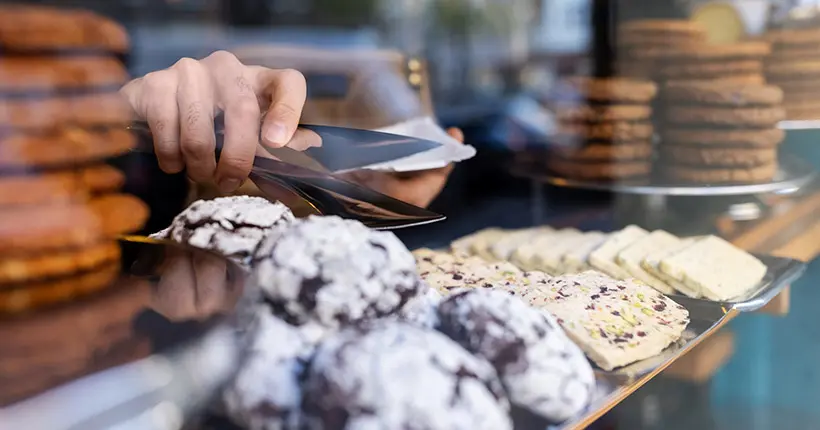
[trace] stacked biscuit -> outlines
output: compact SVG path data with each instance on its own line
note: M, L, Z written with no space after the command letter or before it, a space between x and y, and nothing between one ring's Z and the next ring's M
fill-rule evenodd
M656 70L656 78L661 84L672 81L709 80L738 81L749 83L760 84L765 81L763 74L763 61L771 52L769 43L759 41L748 41L739 43L717 45L695 44L682 45L671 48L663 48L647 49L637 53L641 58L652 62Z
M616 39L618 54L617 62L619 75L627 77L649 79L655 79L657 71L651 57L647 57L644 53L659 50L673 50L682 47L705 44L706 40L706 30L697 23L686 20L638 20L625 23L618 28Z
M119 247L115 239L118 235L140 229L147 217L147 207L136 198L118 193L125 180L123 173L106 164L106 159L129 150L135 142L125 128L131 118L128 104L118 95L118 89L127 79L127 72L115 56L127 50L128 42L124 30L112 22L93 13L24 6L1 6L0 11L0 175L0 313L25 311L61 301L105 287L119 274Z
M793 120L820 119L820 47L820 28L805 28L803 29L789 29L773 30L767 33L766 37L772 44L772 51L766 62L766 74L769 82L783 89L785 97L784 105L786 109L788 118Z
M680 81L668 83L664 88L665 107L659 158L656 168L657 175L674 183L714 184L763 182L772 180L778 169L777 146L784 139L784 132L776 126L786 116L782 106L783 92L776 86L729 81Z
M653 126L650 120L652 109L650 105L658 90L653 82L620 78L598 78L576 77L565 81L577 99L567 102L558 102L553 106L558 122L557 137L563 148L549 155L547 166L553 173L567 178L602 181L635 180L647 176L651 170Z

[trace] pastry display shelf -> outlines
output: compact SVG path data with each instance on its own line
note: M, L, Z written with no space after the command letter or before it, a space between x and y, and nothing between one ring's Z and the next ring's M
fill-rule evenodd
M815 120L789 120L781 121L778 125L779 128L785 130L813 130L820 129L820 118Z

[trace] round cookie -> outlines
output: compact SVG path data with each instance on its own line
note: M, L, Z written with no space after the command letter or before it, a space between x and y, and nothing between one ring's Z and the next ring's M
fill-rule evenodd
M211 250L243 265L247 265L261 241L271 229L287 225L295 219L292 213L284 204L278 202L274 203L261 197L239 196L217 198L212 200L200 200L193 203L173 220L170 227L151 236L160 239L168 239L203 249Z
M118 88L128 81L128 74L122 63L113 57L0 57L0 96L11 94L46 93L62 90L90 90L98 88Z
M703 82L693 81L689 82L680 82L668 83L664 88L663 94L665 99L670 102L679 102L699 104L743 107L747 106L776 105L783 102L783 92L780 88L770 85L755 85L743 83L701 81Z
M251 330L251 345L248 358L223 393L223 403L228 416L238 425L248 429L299 429L300 409L302 398L301 380L304 368L313 350L312 344L302 336L298 329L271 315L266 308L256 313Z
M787 96L799 93L816 93L820 92L820 75L815 78L810 78L808 77L796 79L791 78L779 79L771 79L770 84L781 88Z
M562 422L581 412L591 400L595 390L595 379L593 371L581 350L570 341L553 317L531 307L520 299L504 292L489 290L468 290L449 297L441 303L438 310L440 331L474 354L489 361L495 368L513 406L522 408L553 423Z
M599 122L622 121L632 121L647 120L651 117L652 111L651 107L647 105L611 105L607 104L595 105L587 104L582 102L574 105L559 105L554 108L555 117L558 121L569 122Z
M69 126L91 127L122 126L129 125L133 117L133 112L127 101L117 92L66 96L50 98L22 98L0 99L0 127L8 127L32 130L54 129Z
M325 341L318 349L310 366L304 386L303 410L306 428L317 430L371 429L393 429L416 428L430 430L508 430L513 428L508 413L509 405L493 368L485 361L473 356L442 334L397 323L384 323L362 329L349 328Z
M789 120L815 120L820 119L820 102L813 102L807 101L805 102L790 102L785 105L787 116Z
M95 212L99 222L100 233L107 238L114 238L127 233L132 233L138 231L143 227L149 216L149 209L147 205L138 198L134 196L125 194L109 194L93 198L88 204L89 208Z
M29 133L18 130L0 130L0 166L13 167L38 167L69 166L112 157L125 153L136 145L136 137L130 132L122 128L116 128L89 130L76 127L65 127L60 129Z
M671 124L694 124L736 127L742 126L755 127L771 127L786 118L785 111L781 106L759 107L745 107L741 108L729 107L708 107L686 106L667 106L665 114L667 122Z
M765 71L768 78L773 81L788 80L798 80L804 78L817 78L820 74L820 60L802 60L804 61L782 62L770 62L765 65Z
M4 210L8 206L21 206L43 204L56 204L75 201L81 201L88 196L87 190L78 176L72 171L66 172L46 173L16 176L0 176L0 210ZM21 228L25 228L24 224Z
M674 49L661 48L653 49L645 49L633 52L637 58L654 60L655 61L683 62L690 61L723 61L737 59L744 59L761 60L772 52L769 44L765 42L752 41L727 44L714 44L708 45L694 44L678 47Z
M778 48L783 47L803 46L807 47L816 47L820 41L820 29L812 28L807 28L803 29L778 29L770 30L764 34L764 38L769 42Z
M777 163L773 163L751 168L715 168L709 169L670 165L664 165L660 170L667 179L678 182L685 182L703 184L755 183L764 182L772 180L777 172Z
M116 261L86 272L66 277L33 282L25 282L13 288L0 288L0 314L16 314L24 312L28 312L61 303L97 292L109 286L116 280L120 273L120 262Z
M651 164L648 160L644 161L628 162L609 162L593 163L579 162L556 159L550 159L547 163L547 168L555 174L569 179L601 180L630 179L644 177L648 175L651 171Z
M5 208L0 211L0 255L17 254L17 255L55 249L87 246L100 241L103 236L100 230L101 221L98 213L84 202L76 203L50 204Z
M597 143L589 143L580 148L569 148L557 150L554 153L561 158L574 161L596 161L619 160L639 160L649 158L653 152L652 142L648 142L599 144Z
M684 37L695 39L705 40L706 34L706 29L699 23L690 20L642 19L625 22L618 27L619 35L639 35L645 38L663 37L665 35L677 35Z
M749 130L740 129L736 130L675 128L664 128L662 140L665 144L675 145L679 144L705 146L723 146L758 147L762 148L775 147L785 139L785 133L782 129L776 128Z
M574 77L566 79L565 83L583 99L600 102L647 103L653 99L657 93L657 86L651 81L634 80L626 78L605 78Z
M661 152L663 159L674 163L702 167L751 167L771 164L777 162L777 147L768 148L706 147L670 145L662 145Z
M707 79L711 82L717 83L721 82L736 83L741 83L757 85L763 85L767 83L765 78L762 73L758 72L759 73L729 75L721 76L717 76ZM673 79L665 81L668 84L677 84L681 83L685 84L695 82L703 82L705 79L699 79L691 78L689 79Z
M709 79L717 77L733 76L738 75L761 74L763 71L763 63L758 60L734 60L730 61L714 61L676 64L667 64L660 66L657 73L660 78L667 79Z
M126 180L124 173L110 165L105 164L101 164L80 169L78 173L79 179L84 188L91 194L99 194L118 191L125 184Z
M51 253L16 256L6 256L0 259L0 289L3 289L3 284L18 283L86 271L99 266L104 263L118 261L121 253L118 243L106 241L80 248L55 251Z
M312 321L331 329L357 322L392 315L422 291L423 284L416 272L415 258L393 233L371 230L359 222L331 216L311 216L294 222L286 229L275 229L263 239L253 259L254 279L268 300L275 305L287 321L300 325Z
M18 4L0 5L0 47L8 51L32 51L36 52L76 50L85 51L100 51L116 53L125 53L129 48L128 35L123 27L111 20L89 11L55 8L43 6L33 6Z
M421 328L432 329L438 325L438 321L437 308L442 299L441 293L435 289L427 286L425 291L418 296L408 301L399 311L397 315L398 320Z
M643 141L651 139L654 129L651 123L645 122L614 121L616 122L592 123L561 123L558 127L557 136L561 139L566 139L577 138L581 140L624 141Z

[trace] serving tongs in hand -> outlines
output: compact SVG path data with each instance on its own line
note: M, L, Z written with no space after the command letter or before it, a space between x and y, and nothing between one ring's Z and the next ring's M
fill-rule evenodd
M324 126L300 126L290 146L301 149L310 148L305 153L287 147L275 149L264 147L267 151L258 151L249 177L264 194L270 197L276 196L282 188L290 191L306 202L319 214L358 220L373 229L394 229L430 223L446 219L443 215L406 203L370 189L345 180L330 172L338 170L349 170L410 155L438 143L384 133ZM138 151L153 153L153 144L150 130L145 122L136 122L129 128L139 136ZM219 157L224 140L223 129L216 125L216 156ZM345 152L358 154L352 157L341 156L341 161L333 161L332 154L344 154ZM354 147L355 136L359 136L362 144ZM324 154L314 158L315 153ZM327 168L328 163L336 168Z

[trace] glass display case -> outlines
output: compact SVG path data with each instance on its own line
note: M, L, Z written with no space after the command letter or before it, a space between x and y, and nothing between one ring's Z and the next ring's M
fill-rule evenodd
M0 429L331 429L376 428L563 429L816 428L820 420L810 400L816 398L815 288L820 276L820 189L816 173L820 163L820 6L808 1L554 0L235 0L23 1L0 1L0 338Z

